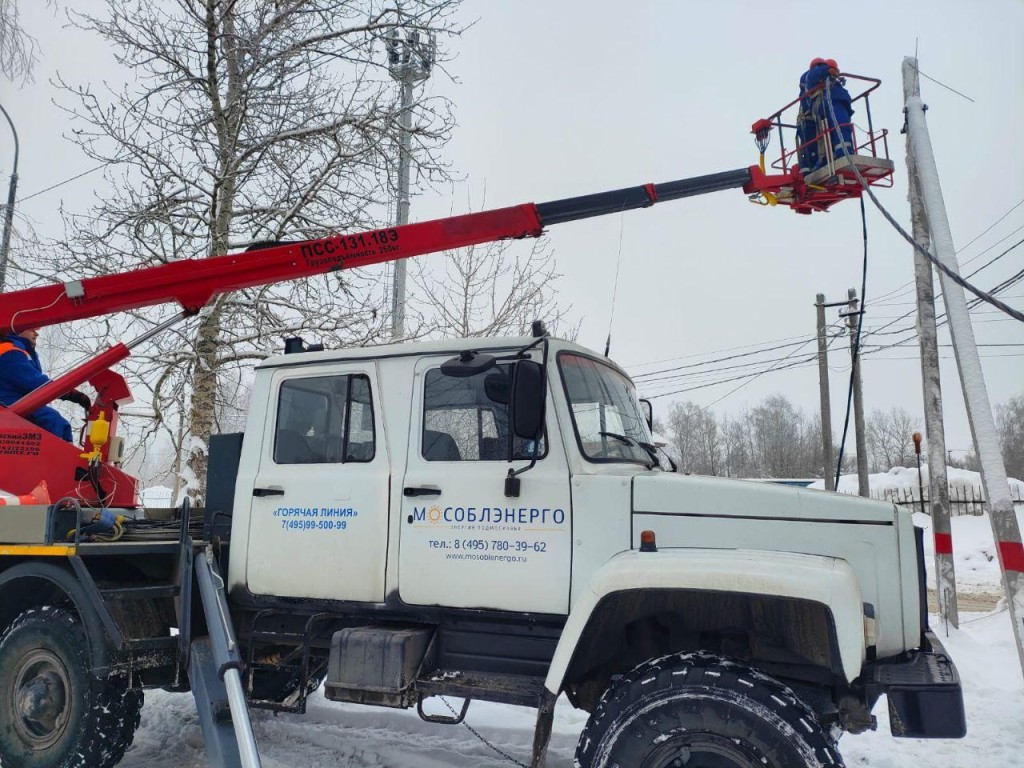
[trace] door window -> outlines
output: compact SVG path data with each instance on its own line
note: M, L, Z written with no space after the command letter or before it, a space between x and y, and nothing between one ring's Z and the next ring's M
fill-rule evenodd
M450 377L439 368L428 370L425 377L424 416L421 448L423 458L428 461L504 461L533 458L534 450L539 458L545 453L544 441L529 441L510 437L509 412L512 366L506 364L497 366L488 371L468 377Z
M375 431L369 380L365 375L337 375L286 380L280 385L274 446L274 463L279 464L302 464L370 462L375 456Z

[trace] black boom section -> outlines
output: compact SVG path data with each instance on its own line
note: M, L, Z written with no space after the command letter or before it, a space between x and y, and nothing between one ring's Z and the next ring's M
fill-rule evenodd
M672 200L719 191L744 187L751 179L749 167L736 170L651 185L633 187L537 204L536 208L543 226L550 225L649 206L656 202Z

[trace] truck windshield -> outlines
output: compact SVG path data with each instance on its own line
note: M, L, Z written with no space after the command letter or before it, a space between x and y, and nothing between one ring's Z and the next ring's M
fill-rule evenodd
M649 465L656 464L649 447L652 439L632 383L628 378L611 367L590 358L570 353L561 353L558 358L561 374L571 409L574 427L579 445L585 456L592 461L633 462Z

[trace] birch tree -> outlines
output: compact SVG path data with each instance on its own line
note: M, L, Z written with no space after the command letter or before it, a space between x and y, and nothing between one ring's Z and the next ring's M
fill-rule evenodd
M401 116L395 87L388 75L384 39L398 26L438 40L438 61L444 62L445 41L459 32L452 17L459 0L170 0L158 3L135 0L107 0L104 12L70 11L71 22L104 38L129 75L121 85L80 84L62 77L71 136L93 160L106 163L106 188L88 213L65 212L66 234L37 269L41 276L75 277L114 272L181 259L223 255L257 241L299 240L379 226L386 217ZM348 272L226 294L207 306L196 320L164 335L130 365L156 415L147 430L162 431L185 453L192 494L203 495L208 439L250 364L278 348L280 339L304 330L332 345L364 344L381 339L386 324L379 269L356 274ZM453 126L449 102L432 96L413 105L412 156L421 177L445 180L448 174L438 155ZM125 336L148 327L159 313L148 311L92 324L101 336Z

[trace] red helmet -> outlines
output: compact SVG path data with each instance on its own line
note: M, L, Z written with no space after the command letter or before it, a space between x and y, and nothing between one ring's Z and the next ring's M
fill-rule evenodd
M834 69L838 71L839 69L838 65L835 59L827 59L824 63L828 64L829 69Z
M820 57L816 57L812 59L808 67L810 69L818 65L827 63L825 59Z

